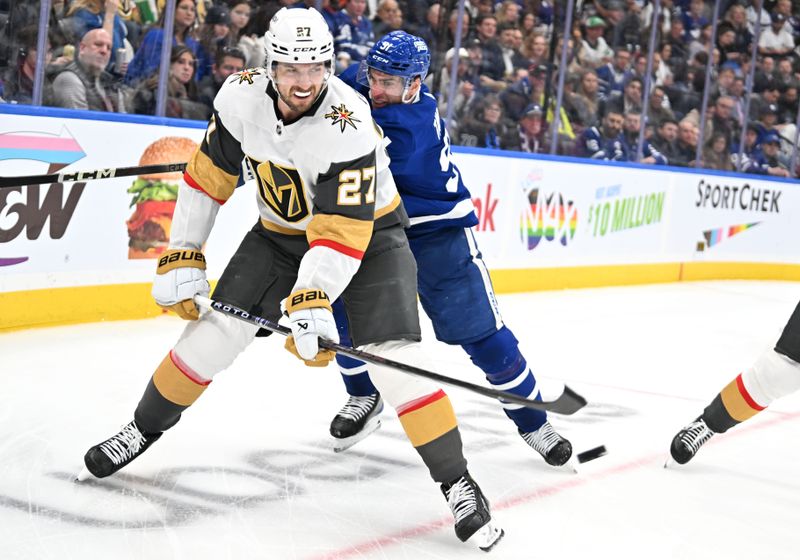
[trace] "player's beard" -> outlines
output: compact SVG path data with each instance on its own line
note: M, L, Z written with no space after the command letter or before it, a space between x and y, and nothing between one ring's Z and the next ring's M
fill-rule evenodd
M293 111L303 113L309 109L317 99L319 92L319 88L316 86L312 86L308 89L305 89L294 86L290 87L289 91L284 93L278 85L278 92L282 101ZM310 92L310 95L304 98L295 97L295 92Z

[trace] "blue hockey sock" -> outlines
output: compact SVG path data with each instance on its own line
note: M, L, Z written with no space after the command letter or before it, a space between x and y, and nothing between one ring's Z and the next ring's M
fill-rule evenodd
M494 388L530 399L541 400L536 380L519 350L517 341L511 331L504 327L483 340L463 346L475 365L484 371L487 379ZM545 423L547 417L545 412L526 408L519 405L503 403L504 412L517 426L521 432L534 432Z
M367 364L360 360L337 354L336 359L347 391L350 396L367 396L378 392L369 378L367 370ZM352 342L349 332L349 325L345 308L341 300L337 299L332 305L333 312L340 338L340 345L352 347Z
M348 394L352 396L367 396L378 392L369 378L367 368L367 364L359 360L337 354L336 361L338 365Z

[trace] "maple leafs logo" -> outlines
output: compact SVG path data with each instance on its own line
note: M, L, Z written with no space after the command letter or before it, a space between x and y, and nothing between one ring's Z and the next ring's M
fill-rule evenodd
M351 126L355 129L357 129L355 123L362 121L353 117L353 112L349 111L343 103L338 106L338 107L331 105L332 111L324 115L324 118L328 119L332 119L332 125L340 124L342 134L345 130L347 125Z
M238 77L238 83L241 84L246 81L248 84L252 85L254 76L260 75L260 72L255 67L251 69L246 69L240 72L234 73L232 76L234 82Z

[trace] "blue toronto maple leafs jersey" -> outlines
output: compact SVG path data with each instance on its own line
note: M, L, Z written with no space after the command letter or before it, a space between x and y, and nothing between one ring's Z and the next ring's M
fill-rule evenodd
M444 121L440 118L435 99L423 84L419 101L412 104L394 104L372 110L372 116L390 140L387 150L391 160L389 166L411 222L410 235L421 233L444 227L471 227L478 224L470 194L463 182L460 172L451 159L450 144ZM368 87L355 81L359 64L353 64L338 77L369 99Z

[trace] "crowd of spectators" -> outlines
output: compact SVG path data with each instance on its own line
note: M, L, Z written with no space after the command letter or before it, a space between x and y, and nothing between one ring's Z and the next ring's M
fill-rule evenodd
M657 165L692 166L782 176L798 175L789 170L796 129L800 83L800 0L721 0L717 23L713 23L714 0L661 0L658 15L653 0L576 0L571 28L564 38L565 3L548 0L467 0L461 24L461 47L454 48L458 24L458 2L425 0L176 0L172 25L171 54L166 85L166 116L205 120L211 113L215 94L232 73L264 64L263 36L274 13L283 6L312 6L320 9L334 36L337 72L362 59L376 40L399 28L424 38L433 52L433 65L425 83L436 96L454 144L531 152L548 153ZM155 115L165 22L165 0L53 0L51 10L42 96L46 106ZM31 104L35 79L39 1L0 0L0 102ZM646 77L652 23L656 25L650 77ZM566 68L559 68L565 48ZM705 74L711 56L711 76ZM557 87L560 80L564 85L559 97Z

